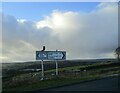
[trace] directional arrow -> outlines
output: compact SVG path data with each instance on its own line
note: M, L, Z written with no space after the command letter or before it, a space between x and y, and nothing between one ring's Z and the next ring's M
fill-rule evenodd
M36 51L36 60L65 60L66 58L66 52L64 51Z

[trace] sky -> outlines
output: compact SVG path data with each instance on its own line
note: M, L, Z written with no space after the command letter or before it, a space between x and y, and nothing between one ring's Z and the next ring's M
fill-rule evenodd
M78 12L82 12L84 13L89 12L94 9L95 9L96 5L100 4L99 3L99 2L92 3L92 2L87 3L85 2L78 3L78 2L53 2L45 3L47 2L23 2L25 3L21 2L15 2L17 3L13 2L15 3L10 2L12 3L4 3L2 4L3 12L6 14L12 15L16 17L18 19L25 19L35 21L37 21L43 18L43 16L48 15L54 10L57 10L65 12L66 10L66 12L69 11Z
M2 43L2 57L0 57L3 61L4 62L9 62L26 61L35 60L35 51L37 50L41 50L43 45L47 46L46 47L46 50L50 51L51 50L53 51L57 49L57 50L66 51L67 55L67 59L80 59L101 58L114 58L115 56L114 52L118 45L118 8L117 3L113 3L105 2L102 3L98 2L75 2L77 3L69 2L55 2L57 3L49 2L44 3L42 2L37 3L33 2L15 3L11 2L7 3L3 2L5 3L2 3L2 13L0 13L0 16L2 16L2 39L3 39L1 43Z

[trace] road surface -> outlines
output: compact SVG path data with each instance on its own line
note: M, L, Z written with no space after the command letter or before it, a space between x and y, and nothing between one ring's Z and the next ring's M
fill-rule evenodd
M119 90L120 92L119 87L120 89L120 77L116 76L117 77L112 77L96 80L95 80L87 82L77 84L65 86L54 88L48 89L43 91L118 91Z

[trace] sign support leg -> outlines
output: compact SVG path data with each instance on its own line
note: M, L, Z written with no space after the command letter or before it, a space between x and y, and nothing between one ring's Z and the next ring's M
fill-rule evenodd
M56 75L58 75L58 62L56 60Z
M44 70L43 59L41 62L42 74L41 72L42 77L41 75L41 80L45 79L44 78Z

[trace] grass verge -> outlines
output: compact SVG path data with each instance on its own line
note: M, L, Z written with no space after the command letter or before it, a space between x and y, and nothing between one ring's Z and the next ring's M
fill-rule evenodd
M101 78L101 77L114 74L119 74L120 72L119 65L116 65L112 63L107 63L109 64L104 63L106 64L96 64L84 66L78 66L62 68L59 68L59 76L51 76L50 73L52 73L56 70L50 70L45 72L46 74L46 78L48 79L41 81L39 77L40 76L40 72L39 74L37 73L33 73L38 75L34 76L36 77L31 77L30 78L31 74L26 74L18 75L10 79L4 81L3 84L3 91L29 91L43 89L59 86L65 85L68 84L80 82L88 80ZM79 72L73 72L76 70L82 70ZM87 69L87 71L82 71L83 69Z

